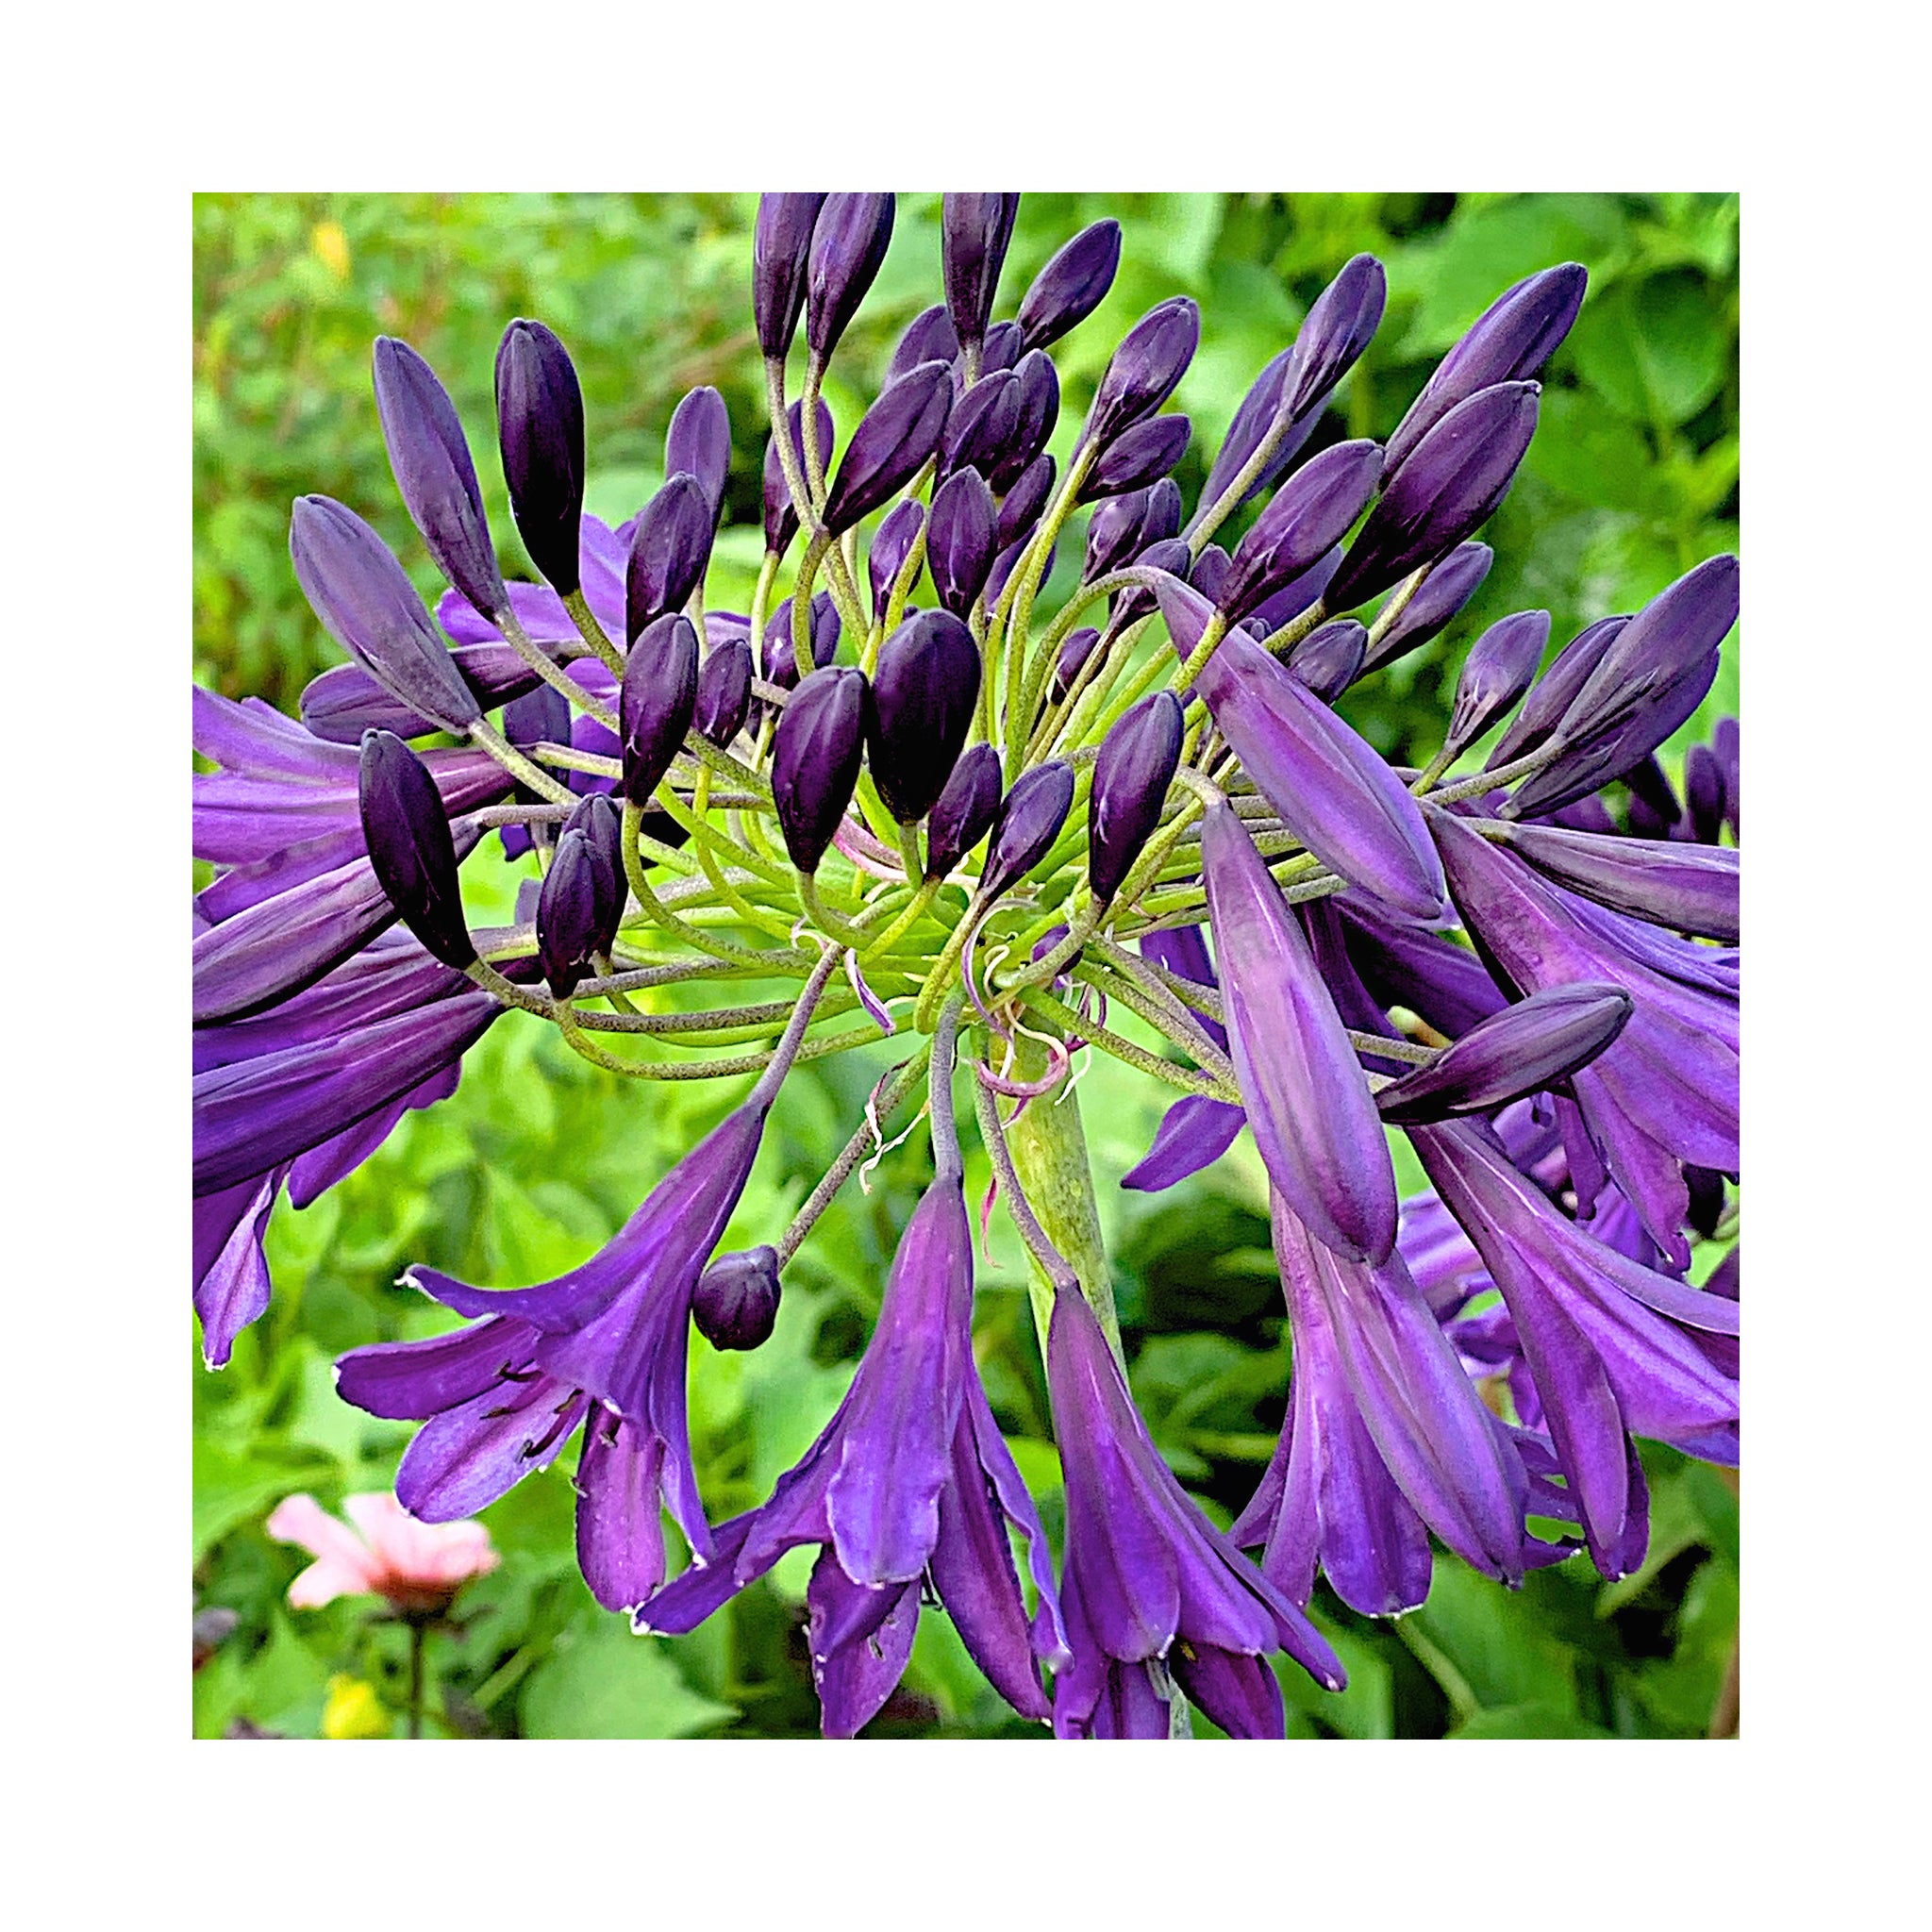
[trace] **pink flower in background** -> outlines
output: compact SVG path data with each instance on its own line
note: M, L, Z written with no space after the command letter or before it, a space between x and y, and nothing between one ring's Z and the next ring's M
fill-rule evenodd
M356 1529L324 1511L312 1497L303 1492L283 1500L264 1525L271 1538L308 1549L317 1559L290 1585L287 1601L295 1607L319 1607L342 1595L372 1593L383 1596L399 1614L435 1614L446 1609L463 1582L496 1568L500 1559L483 1524L471 1521L426 1524L408 1515L391 1492L346 1496L342 1509Z

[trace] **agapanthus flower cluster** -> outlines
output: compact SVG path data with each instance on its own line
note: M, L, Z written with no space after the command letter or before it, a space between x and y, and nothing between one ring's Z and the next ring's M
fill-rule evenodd
M1649 1531L1639 1437L1736 1461L1738 1274L1687 1280L1739 1174L1738 734L1732 720L1686 760L1680 799L1654 756L1705 699L1739 607L1737 561L1718 557L1550 653L1547 612L1507 614L1470 644L1441 746L1420 770L1395 768L1347 722L1348 691L1450 625L1491 565L1476 534L1508 491L1537 426L1541 372L1579 312L1585 271L1555 265L1500 293L1384 441L1321 439L1324 412L1382 320L1384 272L1369 255L1350 260L1244 398L1191 508L1173 476L1192 425L1167 408L1201 337L1193 301L1161 301L1119 341L1063 463L1049 452L1063 401L1052 350L1108 292L1123 238L1106 220L1069 240L998 320L1016 195L945 196L942 299L910 322L870 408L838 425L821 389L891 239L892 195L774 193L758 208L750 295L769 388L762 562L747 611L709 608L706 586L733 448L722 397L696 389L671 418L662 489L616 530L585 512L584 405L566 344L540 321L511 322L495 363L498 449L532 582L504 577L463 427L436 374L403 341L375 345L375 394L399 494L449 588L432 615L368 524L325 497L294 505L290 550L303 591L350 660L308 686L297 719L196 692L195 853L219 868L193 910L195 1301L211 1366L268 1300L262 1235L281 1191L298 1208L367 1158L405 1113L450 1094L467 1050L506 1015L626 1078L750 1082L737 1108L656 1183L606 1248L551 1282L474 1285L419 1267L405 1277L462 1321L433 1340L357 1347L338 1366L343 1400L420 1425L396 1474L401 1504L425 1524L460 1521L567 1452L575 1454L577 1557L595 1598L642 1631L690 1631L795 1546L811 1546L808 1642L828 1735L856 1733L893 1691L922 1614L945 1616L1013 1709L1069 1737L1169 1736L1191 1703L1232 1735L1282 1734L1275 1654L1333 1690L1343 1671L1307 1612L1318 1574L1355 1610L1391 1616L1424 1601L1434 1541L1506 1586L1565 1559L1622 1576L1641 1561ZM1293 1362L1278 1450L1230 1535L1216 1528L1164 1464L1134 1406L1098 1244L1052 1202L1092 1197L1065 1102L1079 1046L1125 1060L1173 1101L1128 1189L1168 1188L1250 1134L1266 1175ZM894 1112L924 1098L933 1179L899 1241L875 1329L842 1403L766 1501L716 1523L694 1473L685 1404L691 1325L715 1348L755 1348L773 1331L784 1268ZM1066 1517L1058 1562L980 1383L956 1074L1033 1264ZM745 1253L718 1253L790 1069L889 1038L903 1049L792 1223ZM460 867L489 835L530 869L514 925L472 925ZM1399 1203L1390 1134L1407 1135L1434 1192ZM659 1010L652 990L699 980L729 990L704 1010ZM1076 587L1046 608L1056 556L1079 541Z

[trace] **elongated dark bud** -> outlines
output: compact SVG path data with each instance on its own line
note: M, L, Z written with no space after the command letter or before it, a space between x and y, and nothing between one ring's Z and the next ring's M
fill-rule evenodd
M881 647L874 671L868 732L873 776L882 800L899 824L917 824L935 805L959 756L974 715L981 675L979 650L965 624L948 610L922 611L900 625Z
M945 876L988 835L1002 803L1000 755L989 744L979 742L961 754L928 816L926 831L926 878Z
M802 679L789 701L774 733L771 772L774 805L789 856L799 873L812 874L831 842L855 789L864 748L870 695L865 675L854 667L827 666Z
M1631 621L1627 615L1615 615L1595 621L1571 640L1531 689L1517 716L1491 752L1485 768L1492 771L1522 757L1544 744L1622 628Z
M1338 444L1319 454L1288 478L1235 549L1227 579L1214 600L1230 623L1237 623L1314 562L1345 535L1374 491L1381 473L1381 450L1374 441L1363 440Z
M1076 499L1082 503L1120 492L1141 490L1165 477L1181 459L1191 438L1191 419L1179 413L1153 417L1123 430L1107 447L1091 470Z
M885 380L890 383L923 362L937 359L952 365L960 355L960 343L944 304L937 304L918 314L899 338L887 367Z
M783 358L790 347L805 300L807 272L815 223L826 195L819 193L786 192L761 194L754 234L753 288L755 320L761 351L767 358Z
M1324 624L1294 646L1286 661L1289 672L1324 703L1332 706L1358 675L1367 649L1368 630L1356 620L1343 618Z
M986 332L1001 270L1010 242L1020 200L1018 193L949 193L942 197L941 223L942 273L948 312L962 346L979 342Z
M1310 413L1329 395L1364 351L1378 327L1386 306L1387 281L1383 266L1373 255L1361 254L1351 258L1311 307L1291 351L1282 391L1282 406L1297 419Z
M1073 688L1100 640L1101 631L1091 626L1082 626L1069 633L1060 646L1050 688L1050 700L1055 703L1063 703L1070 695Z
M940 448L938 470L942 478L964 467L976 467L985 475L998 465L1011 445L1018 427L1022 398L1018 376L1010 370L988 372L962 393L949 410Z
M1042 455L1033 459L1012 483L1001 504L996 531L996 551L1001 551L1032 533L1051 496L1058 468L1052 455Z
M750 708L753 661L749 641L734 638L715 645L700 668L692 725L703 738L721 749L727 748L744 725Z
M985 584L994 559L997 513L991 491L975 468L958 470L934 494L927 545L927 564L942 608L964 620Z
M893 227L895 195L889 193L833 193L826 196L814 224L808 269L806 330L808 348L819 365L828 360L883 263Z
M1510 614L1491 626L1474 643L1459 674L1450 727L1443 747L1443 758L1453 760L1516 704L1532 682L1550 634L1550 613L1537 610Z
M764 680L788 691L798 682L799 674L791 624L792 597L783 599L767 625L763 641ZM812 596L808 615L814 666L821 669L831 663L841 635L841 622L830 591L818 591Z
M799 521L785 475L780 450L774 435L768 440L762 474L762 527L765 550L773 557L782 557L798 530ZM830 409L821 396L814 410L821 458L829 463L835 441L835 424ZM788 408L788 425L797 466L802 475L805 467L802 402L793 402Z
M384 336L374 344L374 384L379 418L399 493L432 558L450 583L482 616L496 621L508 605L471 453L452 401L426 361L406 341Z
M714 525L714 509L702 483L690 473L675 474L648 503L637 520L626 569L626 641L634 641L641 631L663 614L681 610L703 581L709 556Z
M675 409L667 429L664 468L667 478L685 472L694 476L703 489L710 506L712 526L717 523L730 463L731 441L728 411L721 394L715 388L702 387L686 393Z
M1097 906L1108 905L1157 827L1179 758L1183 736L1183 711L1174 692L1164 690L1152 692L1126 711L1109 730L1099 750L1091 797L1089 833L1089 883Z
M946 364L931 362L920 365L880 393L854 431L828 492L824 520L826 530L836 536L863 520L904 486L937 451L951 406L951 378Z
M1040 272L1021 301L1017 319L1026 348L1041 348L1061 338L1097 308L1114 280L1121 256L1121 228L1110 217L1090 225L1063 245Z
M1200 338L1199 308L1191 298L1178 296L1155 306L1122 339L1101 379L1081 433L1080 447L1104 448L1123 431L1155 412L1174 390L1191 360Z
M1346 555L1325 598L1333 610L1349 610L1454 548L1487 520L1507 494L1536 427L1540 386L1534 383L1504 383L1483 390L1455 407L1435 424L1387 486Z
M1419 1124L1493 1109L1513 1100L1549 1088L1595 1058L1616 1040L1635 1008L1625 990L1609 984L1577 982L1546 990L1474 1025L1431 1062L1377 1091L1375 1098L1383 1121L1392 1124Z
M521 318L508 325L498 350L494 372L500 452L514 520L534 565L558 593L567 596L580 588L579 541L585 475L585 428L581 390L572 360L558 337L541 323Z
M909 555L925 522L925 508L914 498L902 501L885 517L873 540L867 561L868 575L873 596L874 622L883 622L894 584Z
M1421 585L1376 642L1362 667L1363 675L1384 667L1437 637L1468 604L1484 582L1492 564L1494 553L1490 545L1477 541L1464 541L1431 568Z
M329 633L393 699L441 729L461 735L481 716L480 705L433 625L405 571L374 530L342 505L324 496L308 496L296 500L291 515L290 548L294 571L305 595Z
M669 612L656 619L634 640L627 658L619 695L623 794L628 803L644 807L665 776L694 719L699 673L697 638L693 626L681 612Z
M777 1253L772 1246L761 1245L743 1252L721 1256L707 1268L697 1283L691 1307L695 1326L712 1346L721 1350L751 1350L767 1341L774 1327L781 1298Z
M1058 419L1060 396L1057 368L1043 351L1028 351L1014 367L1016 405L1013 423L1007 445L988 479L997 493L1011 489L1023 473L1041 458Z
M608 795L594 792L578 804L559 834L556 853L540 889L535 921L539 961L554 997L568 998L600 956L608 955L621 922L625 894L621 865L621 829Z
M1053 760L1026 771L1015 782L1000 808L980 885L980 894L987 900L996 899L1046 857L1063 826L1071 808L1074 782L1072 765L1063 760Z
M426 767L400 738L387 731L372 730L363 737L358 764L358 806L364 837L376 877L405 924L435 958L460 971L477 959L464 919L454 843L441 796Z

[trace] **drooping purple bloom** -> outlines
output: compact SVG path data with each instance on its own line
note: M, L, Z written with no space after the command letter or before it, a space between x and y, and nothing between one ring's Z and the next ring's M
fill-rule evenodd
M1435 424L1391 480L1346 555L1326 599L1335 611L1351 609L1426 563L1444 556L1486 521L1507 493L1536 427L1540 385L1514 381L1484 389L1455 407Z
M374 383L379 419L399 493L430 556L451 584L486 618L498 619L507 606L507 596L491 540L471 454L453 403L426 361L410 345L393 337L379 337L373 351Z
M607 1608L633 1609L657 1589L665 1570L658 1497L701 1557L713 1550L691 1460L686 1407L686 1357L691 1301L698 1278L740 1197L758 1148L770 1100L754 1095L676 1164L609 1242L582 1266L535 1287L505 1291L475 1288L429 1269L412 1269L404 1279L470 1321L470 1325L433 1340L354 1349L338 1362L338 1388L344 1399L375 1415L425 1421L397 1470L397 1495L413 1515L434 1523L471 1514L553 1457L580 1420L590 1424L579 1471L578 1549L587 1582Z
M1431 1580L1429 1528L1474 1566L1514 1586L1536 1553L1524 1547L1526 1484L1519 1457L1464 1374L1444 1334L1398 1255L1378 1268L1345 1260L1313 1237L1277 1193L1270 1203L1274 1247L1288 1305L1293 1357L1288 1418L1256 1495L1229 1533L1238 1545L1265 1544L1262 1573L1293 1602L1307 1604L1319 1566L1344 1603L1368 1616L1398 1615L1425 1600Z
M578 561L585 474L585 428L581 390L572 360L558 338L541 323L520 318L508 325L499 347L494 370L502 464L515 522L533 563L559 596L568 596L579 588Z
M1120 225L1109 217L1088 226L1062 246L1039 273L1022 299L1016 318L1026 348L1042 348L1065 335L1097 307L1112 284L1120 260L1121 234Z
M1074 1660L1055 1684L1054 1724L1059 1737L1167 1736L1172 1685L1176 1685L1226 1732L1239 1738L1283 1735L1281 1692L1265 1657L1280 1648L1328 1689L1342 1689L1346 1674L1319 1631L1201 1514L1155 1450L1095 1316L1071 1288L1056 1295L1047 1348L1048 1381L1066 1489L1067 1528L1060 1599Z
M650 1600L636 1619L637 1628L677 1634L693 1628L794 1546L817 1542L823 1549L808 1590L808 1638L826 1736L850 1737L876 1713L904 1672L924 1582L951 1616L962 1641L993 1685L1024 1715L1043 1720L1050 1714L1038 1666L1063 1657L1067 1649L1042 1527L987 1405L972 1353L973 1246L959 1173L943 1163L898 1243L874 1338L838 1410L798 1465L780 1478L768 1504L718 1527L714 1560L687 1572ZM1009 1523L1025 1537L1041 1608L1029 1624L1006 1534Z
M1583 300L1589 275L1582 265L1572 262L1542 270L1511 286L1490 306L1441 362L1388 442L1387 468L1391 475L1406 463L1428 431L1458 403L1491 386L1534 378L1570 331Z
M1290 830L1332 870L1398 910L1429 920L1442 909L1442 880L1417 805L1381 757L1251 637L1238 630L1223 640L1199 674L1196 686L1224 737ZM1196 593L1170 579L1158 592L1178 650L1186 656L1206 625L1208 606Z
M1387 1142L1363 1074L1305 938L1240 820L1224 802L1215 801L1202 824L1202 863L1210 920L1216 939L1229 1047L1246 1113L1272 1181L1320 1239L1353 1259L1387 1260L1396 1235L1396 1198Z
M1559 1214L1477 1126L1454 1122L1408 1130L1434 1187L1473 1241L1508 1307L1541 1396L1555 1447L1595 1561L1607 1576L1624 1574L1642 1559L1631 1535L1634 1456L1627 1435L1666 1436L1726 1424L1738 1416L1738 1387L1691 1339L1694 1332L1736 1335L1738 1307L1633 1262Z

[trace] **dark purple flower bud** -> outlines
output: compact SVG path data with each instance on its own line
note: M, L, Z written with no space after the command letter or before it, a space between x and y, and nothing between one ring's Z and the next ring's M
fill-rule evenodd
M1190 585L1212 604L1218 605L1232 574L1233 560L1227 552L1217 544L1210 543L1204 546L1191 570L1180 574Z
M1133 560L1147 546L1141 535L1149 500L1149 491L1138 491L1112 495L1095 507L1088 522L1081 584L1089 584Z
M890 193L829 193L818 212L811 239L808 275L807 341L814 359L822 365L828 360L882 265L892 232L896 196Z
M698 680L698 645L694 627L680 611L669 611L656 618L632 641L619 692L624 796L628 803L644 807L668 772L693 722Z
M1589 275L1582 265L1572 262L1543 270L1522 280L1499 296L1443 358L1389 441L1385 464L1391 475L1405 463L1430 429L1458 403L1487 388L1534 378L1570 331L1584 297Z
M1488 1112L1515 1099L1548 1089L1597 1057L1617 1039L1633 1012L1633 1001L1622 988L1605 983L1578 982L1546 990L1478 1024L1432 1061L1379 1091L1374 1098L1383 1121L1395 1124L1425 1123L1461 1115Z
M1286 661L1288 671L1324 703L1332 706L1358 675L1367 647L1368 630L1356 620L1343 618L1324 624L1294 646Z
M1459 403L1434 425L1385 490L1347 554L1327 596L1336 610L1352 609L1422 566L1446 555L1490 517L1507 493L1536 427L1540 385L1521 382L1496 384Z
M1000 896L1045 857L1063 827L1072 804L1074 783L1073 767L1064 760L1052 760L1024 772L1013 785L1000 807L980 884L980 896L989 901Z
M1550 614L1545 610L1513 613L1489 627L1471 648L1458 677L1452 718L1443 748L1444 757L1452 761L1516 704L1533 681L1550 633Z
M1057 474L1056 459L1050 455L1041 455L1025 467L1012 483L1000 506L996 532L996 546L1001 551L1031 533L1051 496Z
M1034 532L1029 531L997 555L983 594L990 606L996 603L1031 541ZM1051 579L1058 552L1057 542L1049 551L1039 578L1042 584Z
M301 693L299 708L303 726L315 737L339 745L358 746L363 730L384 727L408 740L439 728L433 722L393 698L357 662L333 667L309 681ZM461 677L475 694L480 710L487 711L515 699L540 685L538 675L511 647L500 641L458 645L449 653Z
M1736 944L1740 937L1739 852L1734 848L1610 836L1553 825L1501 823L1504 843L1548 879L1596 903L1657 925Z
M1672 784L1654 756L1645 756L1622 775L1631 793L1626 813L1629 834L1643 841L1665 840L1681 818L1681 807Z
M949 193L942 196L941 225L942 274L948 311L961 344L978 342L985 334L1001 270L1009 245L1020 201L1018 193Z
M637 519L626 571L626 640L633 642L645 627L666 613L682 610L703 581L708 561L715 525L714 508L700 479L689 473L675 473L653 497Z
M789 350L805 299L807 268L817 217L826 197L821 193L764 193L760 197L754 237L753 289L755 317L761 352L768 358L782 358Z
M1279 589L1314 564L1347 533L1374 491L1380 476L1380 448L1374 441L1364 440L1340 443L1323 451L1287 479L1237 546L1227 582L1215 600L1230 623L1238 623Z
M1291 350L1284 350L1266 364L1240 403L1200 494L1199 508L1204 511L1216 503L1246 464L1277 417L1286 391L1286 379ZM1232 508L1238 508L1268 486L1258 477ZM1312 412L1297 437L1290 437L1297 447L1311 433L1316 420ZM1293 452L1283 452L1290 460Z
M1091 626L1083 626L1068 634L1060 647L1051 683L1050 700L1057 704L1066 700L1100 639L1100 630Z
M1081 433L1079 447L1104 449L1119 433L1157 411L1175 389L1192 358L1200 338L1199 307L1190 298L1176 295L1158 305L1133 325L1117 347L1100 381Z
M779 720L774 737L771 770L774 805L789 855L799 873L814 874L853 795L862 758L870 706L866 678L857 668L830 666L816 671L800 682Z
M1518 715L1491 753L1485 769L1493 770L1521 758L1545 742L1622 628L1631 620L1624 614L1597 620L1576 635L1564 648L1534 686Z
M1191 437L1191 420L1181 413L1154 417L1127 428L1110 441L1090 473L1076 501L1085 502L1147 487L1157 479L1165 477L1184 455Z
M1689 842L1714 845L1718 842L1723 824L1724 796L1723 770L1713 750L1709 745L1698 744L1688 749L1684 764L1685 817L1677 829L1682 840Z
M1016 322L1008 321L992 325L987 331L981 346L981 374L1016 368L1028 347L1023 332Z
M1191 561L1187 540L1174 538L1156 543L1141 551L1133 560L1136 567L1166 573L1178 580L1183 580ZM1110 604L1108 629L1117 636L1129 625L1151 614L1155 608L1155 592L1137 587L1116 596Z
M1280 628L1313 606L1324 594L1341 564L1341 553L1339 544L1260 605L1250 615L1245 625L1262 638Z
M1506 808L1510 816L1537 816L1553 810L1620 774L1667 739L1694 710L1714 679L1719 646L1736 621L1739 608L1739 564L1734 556L1711 558L1665 589L1619 631L1558 722L1555 734L1573 747L1526 782Z
M994 558L997 513L991 491L976 469L969 467L957 472L934 493L926 560L941 607L963 620L984 586Z
M440 728L460 735L482 715L479 704L433 625L405 571L374 530L343 506L320 495L298 498L291 510L290 549L295 574L305 595L329 633L391 696Z
M1014 367L1017 403L1008 449L990 479L996 491L1008 491L1028 466L1035 463L1044 450L1058 421L1061 395L1057 370L1043 351L1027 352Z
M765 1244L747 1251L721 1256L708 1266L699 1279L692 1299L692 1317L699 1333L718 1350L751 1350L768 1341L774 1327L781 1296L776 1249Z
M1296 837L1335 872L1398 910L1429 922L1440 916L1443 902L1442 873L1415 801L1378 754L1246 633L1239 630L1223 639L1197 677L1196 688L1242 766ZM1203 598L1170 579L1158 595L1176 649L1184 658L1195 647L1211 612Z
M923 362L936 359L951 365L960 355L960 342L943 303L922 311L905 330L894 348L886 372L886 382L894 381Z
M395 735L378 730L364 734L358 762L358 809L371 862L387 896L412 933L434 958L458 970L468 967L477 957L464 920L454 841L439 788L421 759Z
M686 472L697 478L709 504L713 527L718 519L731 458L731 438L728 411L721 393L714 388L701 387L687 393L675 410L666 433L664 470L668 478Z
M763 534L766 552L774 556L782 556L798 529L798 520L784 473L779 449L774 437L768 440L763 470ZM834 422L828 407L821 396L815 409L820 455L828 463L834 444ZM801 475L805 467L802 402L793 402L788 408L788 425Z
M1098 752L1091 798L1089 832L1089 883L1096 904L1109 903L1158 824L1168 791L1177 766L1183 737L1183 711L1174 692L1160 689L1132 706L1108 731Z
M1718 720L1714 729L1712 742L1722 771L1724 791L1724 818L1730 827L1734 840L1740 839L1740 739L1739 720L1727 715Z
M608 909L608 895L603 864L590 834L579 828L568 828L558 836L556 851L540 889L535 917L539 961L553 996L567 999L591 968L602 916Z
M940 455L939 472L942 476L968 465L988 473L1003 459L1012 446L1020 410L1019 378L1013 371L1006 370L985 374L960 395L947 416Z
M399 492L430 555L446 578L480 614L494 621L508 605L470 450L451 399L425 360L408 342L381 336L374 349L374 384L380 423Z
M749 642L742 639L733 638L714 645L699 670L692 725L703 738L722 749L727 747L744 725L750 706L753 661Z
M1463 542L1431 569L1423 583L1377 643L1362 669L1362 675L1377 670L1422 646L1441 633L1476 593L1492 565L1494 553L1487 543Z
M905 500L895 507L883 521L872 543L868 558L868 573L873 599L874 622L883 621L893 586L925 522L925 508L914 499Z
M508 325L494 365L501 460L515 523L533 563L559 595L568 596L580 587L580 527L585 474L585 428L581 390L571 358L557 336L541 323L519 318Z
M922 611L902 624L882 644L874 670L867 728L872 774L882 800L899 824L915 824L933 808L958 760L972 722L981 676L979 649L960 617L947 610ZM934 518L938 524L940 504L935 500Z
M960 756L928 816L926 831L926 878L941 877L953 870L988 832L999 811L1001 797L1001 766L998 753L988 743L974 744Z
M824 518L825 528L837 537L876 509L908 482L939 448L951 406L951 379L946 366L936 361L920 365L881 392L853 432L829 491Z
M557 689L541 683L504 708L502 725L506 741L525 752L538 744L546 742L561 746L570 743L572 714L569 700ZM523 799L525 790L519 785L515 795Z
M763 640L764 681L790 691L798 681L798 670L791 624L792 598L783 600L767 625ZM841 622L830 591L818 591L811 600L809 618L814 667L823 668L832 662L841 633Z
M1387 282L1382 264L1371 255L1361 254L1351 258L1311 308L1291 349L1284 389L1284 404L1295 418L1311 413L1328 396L1364 351L1379 325L1386 303Z
M1121 256L1121 228L1111 218L1091 225L1064 244L1040 272L1020 303L1017 319L1027 347L1043 347L1062 337L1096 308L1113 283Z

